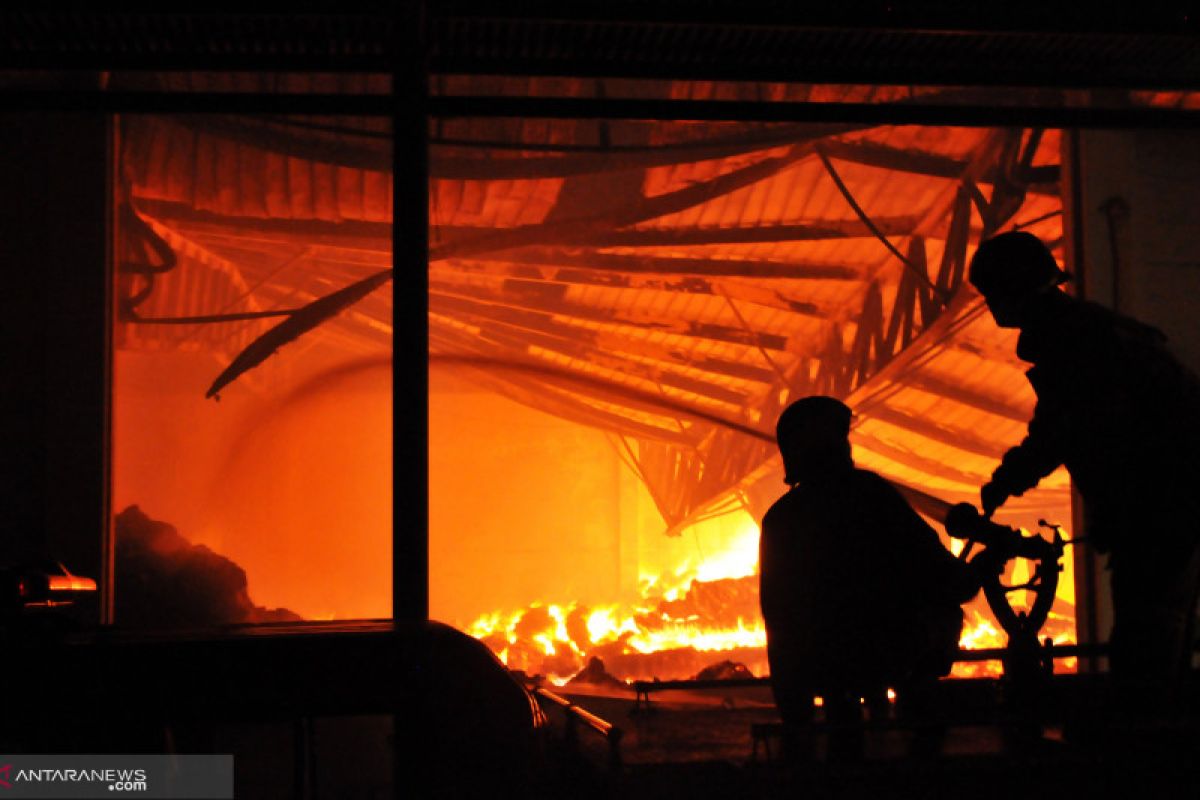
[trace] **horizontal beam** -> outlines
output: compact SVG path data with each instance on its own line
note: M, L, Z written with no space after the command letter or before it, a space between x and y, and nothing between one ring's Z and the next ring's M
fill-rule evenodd
M164 222L180 223L191 235L230 236L261 241L282 242L294 245L321 245L391 252L392 223L344 219L340 222L311 219L280 219L225 215L193 208L185 203L137 197L134 204L139 211Z
M1029 4L838 4L805 6L802 20L791 4L753 2L683 3L467 3L442 1L428 5L427 42L432 72L450 75L531 75L745 81L790 81L801 75L809 82L931 85L1068 86L1193 87L1196 83L1186 3L1109 4L1122 12L1104 12L1105 5L1070 6L1072 12L1029 12ZM52 3L5 12L0 62L7 69L90 70L369 72L388 74L396 63L408 16L385 4L306 4L299 10L275 4L190 4L191 10L115 11ZM1007 58L980 58L983 52L1002 52Z
M519 238L515 233L518 229L434 227L435 234L443 237L446 258L466 258L468 254L497 252L533 245L571 245L587 247L664 247L698 245L727 245L741 243L795 241L821 241L831 239L859 239L876 235L857 219L818 219L814 221L791 224L743 225L727 228L594 228L551 236L547 226L547 236L542 239L532 230ZM884 234L891 236L907 236L917 224L913 217L900 217L883 217L874 221ZM457 252L458 247L481 241L486 236L496 239L489 247L476 246L469 252Z
M1026 107L995 104L923 105L912 103L870 103L635 99L613 98L551 98L508 96L442 96L429 99L432 117L497 117L579 119L630 119L712 121L726 120L811 123L818 122L884 125L922 125L980 127L1103 128L1200 128L1200 111L1174 108L1146 107Z
M1181 108L1145 107L1029 107L994 105L923 105L888 103L786 102L580 98L547 98L504 96L432 97L427 102L433 118L543 118L568 119L727 120L875 125L928 125L932 126L1133 129L1200 129L1200 111ZM329 115L389 116L395 111L395 101L390 95L288 94L245 92L129 92L18 90L5 92L5 109L11 112L300 114Z
M698 140L685 140L660 144L632 146L550 145L544 148L559 151L561 155L509 157L504 158L456 157L434 153L431 159L431 176L437 178L479 180L564 178L572 176L605 172L670 166L720 158L804 142L823 141L828 137L860 129L864 126L840 125L787 125ZM430 143L443 149L508 150L535 152L543 148L539 143L492 140L434 140Z
M768 279L858 281L864 276L852 266L789 262L777 260L745 260L709 258L680 258L618 253L590 252L542 247L530 247L489 256L487 261L555 267L579 267L591 270L619 272L640 275L697 275L709 277L738 277Z

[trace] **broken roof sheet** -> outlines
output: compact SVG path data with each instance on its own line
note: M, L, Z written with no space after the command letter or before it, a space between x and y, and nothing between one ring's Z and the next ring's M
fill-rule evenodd
M1019 440L1033 401L1008 333L995 327L962 276L979 237L1020 225L1058 249L1062 238L1057 131L922 127L572 120L436 120L431 131L429 310L431 361L464 371L526 403L638 442L629 450L670 526L677 528L734 496L754 497L754 485L779 481L770 440L775 414L793 398L815 392L844 396L857 409L854 443L859 462L898 481L953 500L972 498L1006 448ZM389 139L377 118L126 117L122 158L133 208L181 257L136 311L144 319L297 308L392 265L392 196ZM230 358L273 322L269 319L193 327L126 322L122 340L125 347L206 347ZM392 297L380 289L319 329L351 350L376 351L390 346ZM1066 481L1058 474L1021 502L1031 515L1066 502ZM403 292L404 276L426 265L408 259L396 264ZM663 85L658 92L686 95L696 87Z

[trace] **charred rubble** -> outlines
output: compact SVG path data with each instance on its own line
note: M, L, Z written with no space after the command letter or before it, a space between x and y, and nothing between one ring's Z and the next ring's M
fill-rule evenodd
M203 545L193 544L170 524L150 518L135 504L117 514L115 522L115 621L120 627L143 629L172 629L234 624L300 621L301 617L286 608L266 608L254 604L249 596L246 572L238 564Z

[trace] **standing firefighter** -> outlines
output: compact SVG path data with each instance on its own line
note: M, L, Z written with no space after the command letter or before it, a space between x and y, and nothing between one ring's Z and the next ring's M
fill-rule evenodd
M777 437L790 490L771 507L763 519L760 545L761 595L773 689L787 731L793 735L811 719L813 695L824 696L826 714L831 722L853 721L859 714L859 697L878 700L887 687L896 687L900 702L923 696L936 680L949 672L963 622L960 604L973 597L979 586L975 568L959 562L941 544L937 535L881 476L854 466L848 436L852 410L834 398L814 396L790 404L778 420Z
M1111 667L1126 700L1163 701L1190 657L1192 623L1200 579L1200 460L1200 383L1165 347L1165 336L1156 329L1068 295L1057 287L1067 279L1045 246L1028 232L1008 232L981 244L970 265L969 280L983 295L999 327L1020 329L1016 355L1034 365L1027 374L1038 400L1025 440L1008 451L980 495L984 514L988 516L1011 496L1019 496L1064 463L1083 501L1086 536L1099 551L1109 553L1114 609Z

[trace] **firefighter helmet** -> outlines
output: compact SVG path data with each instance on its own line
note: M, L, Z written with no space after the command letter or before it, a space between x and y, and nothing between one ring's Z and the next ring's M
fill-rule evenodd
M972 258L969 269L969 281L985 298L1002 297L1013 298L1025 296L1065 282L1068 276L1058 265L1051 253L1037 237L1024 231L1011 231L991 238L981 244Z

